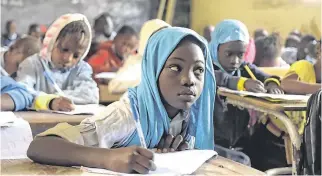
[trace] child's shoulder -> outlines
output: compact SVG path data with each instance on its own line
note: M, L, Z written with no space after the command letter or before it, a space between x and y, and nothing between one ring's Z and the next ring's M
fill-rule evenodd
M298 61L292 64L291 67L294 68L301 68L302 69L309 68L313 67L313 64L310 62L306 60L302 60Z
M91 71L92 73L92 68L89 63L83 60L79 61L79 63L75 66L77 67L73 67L77 69L75 70L79 70L76 72L80 72L78 71L82 72Z
M128 93L125 93L119 100L107 106L99 113L92 117L88 118L89 121L103 121L116 118L125 122L126 120L126 123L132 122L133 120L132 114L130 106L130 102L128 97Z
M38 67L42 66L41 64L41 60L39 59L41 59L38 53L35 54L30 56L25 59L20 65L20 67Z

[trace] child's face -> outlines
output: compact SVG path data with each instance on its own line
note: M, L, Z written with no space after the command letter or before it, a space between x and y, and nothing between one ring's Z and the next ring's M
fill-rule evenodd
M222 44L220 44L218 48L218 59L221 65L227 72L231 72L235 71L239 68L243 61L244 55L246 51L247 45L245 42L239 41L232 41Z
M138 39L136 36L132 35L125 34L123 35L118 35L114 40L116 54L123 59L128 57L128 56L132 54L137 50L138 46Z
M55 67L59 69L62 68L70 68L74 66L78 63L85 51L87 46L87 39L83 39L79 40L76 36L70 35L56 41L55 45L52 51L51 60Z
M31 32L31 36L36 37L34 38L40 39L42 35L42 33L40 29L40 27L35 28L35 31Z
M191 106L199 97L202 91L204 82L205 61L203 53L199 46L189 41L185 41L180 45L178 46L168 58L159 76L158 81L158 85L164 105L168 113L173 112L180 110L185 110L191 107Z
M14 22L12 22L9 27L9 31L7 31L11 34L14 34L16 31L16 23Z
M9 50L6 54L6 62L5 67L8 73L11 74L17 71L18 68L20 63L25 59L23 52L23 47L17 47L14 45L12 45Z

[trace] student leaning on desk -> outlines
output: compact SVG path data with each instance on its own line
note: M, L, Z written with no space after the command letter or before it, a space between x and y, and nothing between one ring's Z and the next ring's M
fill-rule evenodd
M214 149L213 128L212 116L215 91L215 80L213 72L212 62L207 49L205 40L195 32L187 28L169 27L157 32L150 37L143 56L142 67L142 81L136 88L132 88L118 101L106 107L105 111L93 117L86 119L78 126L73 126L63 123L37 136L29 147L27 155L33 160L40 163L69 166L84 166L102 168L125 173L133 172L146 173L155 169L153 159L153 151L137 146L141 144L136 131L136 127L132 112L138 110L138 115L148 149L156 148L170 150L201 149ZM134 109L130 109L130 104L134 105ZM130 102L130 97L135 100ZM165 140L160 139L166 136Z
M49 110L47 109L54 110L66 111L74 109L73 105L69 103L65 104L61 102L67 102L71 101L62 97L56 96L58 95L42 94L36 95L27 90L24 86L18 83L10 77L6 76L1 76L1 111L18 111L23 110L27 108L33 108L37 110ZM60 100L64 99L64 101Z
M285 91L286 93L295 94L312 94L316 92L321 89L321 42L320 40L317 44L316 50L317 54L316 63L314 64L306 60L301 60L294 63L289 70L284 78L283 78L281 86Z
M249 40L249 33L246 25L240 21L232 19L227 19L217 24L215 29L211 35L211 41L209 44L209 48L214 65L217 87L224 87L235 90L255 92L281 93L283 92L279 86L280 82L278 77L268 75L259 70L255 65L244 62L244 57ZM231 159L244 164L249 164L249 158L244 154L241 151L246 148L247 139L249 135L249 123L251 117L247 109L240 109L231 105L227 105L224 97L217 95L215 103L214 120L214 133L216 146L220 146L227 148L225 152L231 148L238 148L242 149L232 153L240 153L238 157L232 155ZM226 155L225 153L221 154L221 149L218 147L216 149L219 154Z
M84 61L83 60L88 52L91 42L91 27L86 17L81 14L65 14L55 20L46 33L40 53L33 55L26 59L21 63L17 72L17 82L24 84L28 89L38 92L42 92L48 94L60 94L55 87L59 87L65 96L76 104L98 104L99 100L99 91L96 83L92 78L92 69L89 64Z

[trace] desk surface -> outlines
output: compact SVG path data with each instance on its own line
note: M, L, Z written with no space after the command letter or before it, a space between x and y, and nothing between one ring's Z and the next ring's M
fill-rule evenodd
M115 101L118 101L123 94L113 94L109 93L108 88L108 86L106 85L98 85L99 89L99 99L100 103L111 103Z
M279 103L271 102L267 100L262 99L253 97L246 97L230 93L224 92L223 92L219 90L218 93L220 95L228 98L232 100L239 101L243 102L247 104L251 104L268 109L274 111L305 111L307 106L307 103L305 102Z
M21 174L28 175L80 175L85 174L80 170L76 168L56 166L43 165L35 163L28 159L21 159L19 160L1 160L1 174L8 175L23 175ZM194 174L209 175L264 175L264 173L255 169L249 167L235 162L219 156L215 159L210 159L199 168ZM98 174L94 174L86 173L86 175L100 175Z
M14 112L15 115L21 117L27 121L32 124L50 124L63 122L72 123L79 123L84 119L91 116L92 115L70 115L54 113L44 112L26 111L21 111L19 112Z

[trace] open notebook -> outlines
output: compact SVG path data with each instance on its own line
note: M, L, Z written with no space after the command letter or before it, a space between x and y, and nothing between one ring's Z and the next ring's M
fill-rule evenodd
M299 95L281 94L276 94L260 93L256 93L245 91L241 91L233 90L221 87L217 91L230 93L238 95L243 96L255 97L264 99L269 101L278 102L307 102L310 96L311 95Z
M154 161L157 167L156 171L149 171L151 172L147 175L172 175L191 174L196 171L199 167L209 159L214 156L218 156L217 155L216 151L210 150L187 150L185 151L175 152L173 153L155 154ZM81 167L81 171L82 169L85 173L83 174L86 175L86 172L95 173L114 175L140 175L138 174L129 174L119 173L104 169Z
M105 106L101 106L97 104L89 104L87 105L73 105L75 106L75 110L67 112L61 111L50 111L50 112L63 114L72 115L94 115L101 112L103 109L104 111Z

